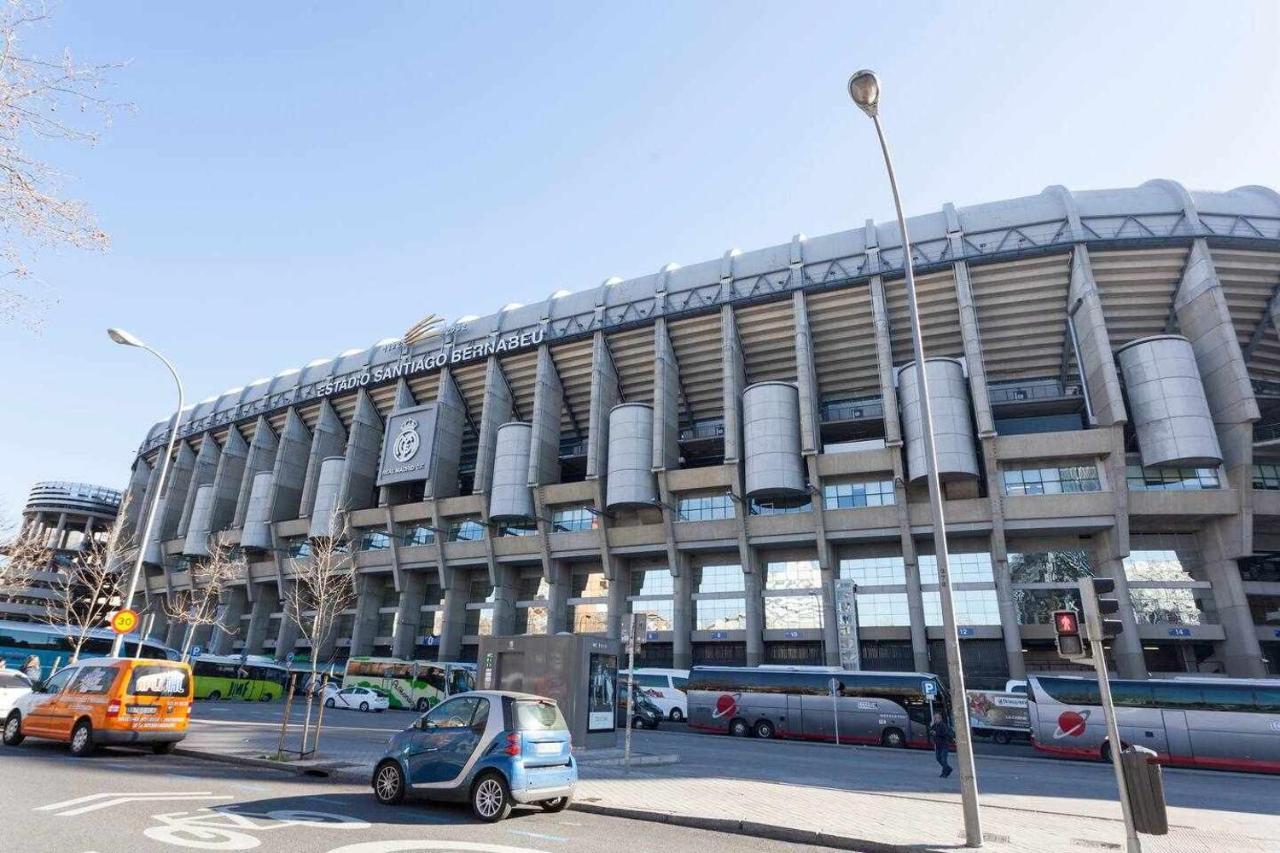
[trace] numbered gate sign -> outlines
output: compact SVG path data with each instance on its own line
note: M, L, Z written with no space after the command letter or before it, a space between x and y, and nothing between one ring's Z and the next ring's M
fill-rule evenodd
M118 612L112 617L111 624L112 629L118 634L127 634L134 630L138 623L138 616L137 612L131 609L126 609Z

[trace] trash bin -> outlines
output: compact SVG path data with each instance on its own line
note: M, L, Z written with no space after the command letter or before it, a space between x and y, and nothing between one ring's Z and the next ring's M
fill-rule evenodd
M1163 835L1168 834L1168 821L1163 789L1162 768L1156 761L1156 751L1140 746L1131 746L1121 753L1121 764L1136 831L1144 834Z

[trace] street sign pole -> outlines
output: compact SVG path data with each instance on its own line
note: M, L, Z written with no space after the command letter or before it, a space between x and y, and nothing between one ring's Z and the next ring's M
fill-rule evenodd
M840 746L840 740L838 714L838 695L840 687L840 682L833 676L829 681L829 688L832 699L833 723L836 744Z
M624 740L624 765L629 768L630 764L634 703L634 676L636 647L642 640L648 626L647 613L633 613L629 619L627 643L628 657L627 686L627 699Z

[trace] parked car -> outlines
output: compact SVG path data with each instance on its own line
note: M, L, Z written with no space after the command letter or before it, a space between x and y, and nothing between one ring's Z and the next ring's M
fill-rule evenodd
M568 727L555 701L546 697L505 691L472 691L449 698L418 719L411 728L392 737L370 781L378 802L389 805L401 803L410 791L437 800L468 802L476 817L489 823L504 819L516 804L534 804L549 812L559 812L568 807L578 778Z
M674 722L681 722L687 719L688 711L686 689L689 677L689 669L637 668L633 676L634 683L663 713L669 719ZM624 670L619 673L619 683L625 682L628 673Z
M16 747L28 736L68 742L72 756L87 756L99 745L148 745L158 754L167 753L186 736L193 697L193 679L190 667L182 662L147 659L92 658L68 665L16 700L3 725L3 744Z
M632 706L631 726L650 729L657 729L664 716L662 710L651 700L647 696L642 689L637 688ZM625 679L619 678L617 692L618 698L616 720L618 726L626 726L627 706L627 685Z
M388 697L370 688L358 687L340 689L329 694L324 701L325 707L356 709L367 712L372 711L380 712L388 709L389 705Z
M15 703L19 698L32 692L32 684L30 678L20 671L11 669L0 669L0 720L7 718Z

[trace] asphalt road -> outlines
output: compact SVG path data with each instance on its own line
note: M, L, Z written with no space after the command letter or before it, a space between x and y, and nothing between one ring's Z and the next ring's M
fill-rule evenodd
M802 850L799 846L743 837L575 812L548 814L532 809L517 809L508 820L494 825L476 822L465 807L415 802L396 807L379 806L366 786L308 780L284 773L125 750L104 750L86 759L72 759L61 745L29 740L19 747L0 747L0 800L5 808L0 850L42 853L172 853L176 850L261 850L279 853L418 853L422 851L479 851L483 853L516 853L520 851L650 851L697 850L701 853Z

